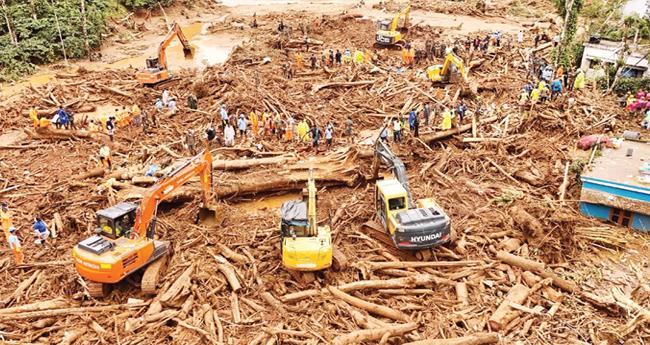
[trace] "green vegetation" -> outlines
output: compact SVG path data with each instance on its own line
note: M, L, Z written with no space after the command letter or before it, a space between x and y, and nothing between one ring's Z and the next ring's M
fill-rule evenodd
M158 6L158 1L163 6L167 6L174 2L172 0L120 0L120 3L130 9L147 8L152 8Z
M583 9L582 14L588 21L588 34L593 35L599 35L604 38L614 40L633 39L638 29L638 39L643 40L650 40L650 18L646 15L644 18L637 15L628 16L624 18L622 12L622 8L626 1L624 0L607 1L601 0L593 0Z
M107 18L122 16L126 13L124 6L132 10L158 6L158 0L0 0L0 81L10 81L18 79L33 72L36 65L51 63L64 58L80 58L88 56L92 50L98 48L108 31ZM161 6L170 5L174 0L160 0Z
M93 49L101 44L102 36L106 31L106 17L112 8L109 0L0 0L0 17L2 21L0 28L0 81L13 80L33 71L35 64L50 63L64 57L71 58L85 57Z
M583 6L583 0L568 0L568 5L571 6L567 17L567 0L553 0L559 14L562 18L567 19L565 32L562 40L554 52L554 56L556 56L556 61L565 66L570 66L574 64L581 54L581 44L577 44L574 40L577 29L578 19L579 14Z

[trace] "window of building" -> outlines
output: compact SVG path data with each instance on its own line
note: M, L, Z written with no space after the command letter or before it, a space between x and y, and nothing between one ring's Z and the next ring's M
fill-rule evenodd
M623 210L616 208L612 208L610 211L609 220L613 223L623 226L628 227L632 225L633 219L633 212L627 210Z

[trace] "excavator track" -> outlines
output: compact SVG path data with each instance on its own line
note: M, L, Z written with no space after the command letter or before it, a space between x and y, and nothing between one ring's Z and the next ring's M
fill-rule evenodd
M362 224L363 232L375 240L381 243L386 251L390 254L399 258L403 260L408 261L416 260L417 258L414 252L412 251L400 249L395 246L392 239L384 229L381 224L373 220L372 220Z
M141 290L146 294L156 294L157 290L157 287L161 274L166 268L169 256L170 255L166 254L161 257L147 266L142 277L141 284Z
M106 296L110 291L110 284L101 283L97 282L90 281L86 281L86 284L88 288L89 295L94 298L102 298Z

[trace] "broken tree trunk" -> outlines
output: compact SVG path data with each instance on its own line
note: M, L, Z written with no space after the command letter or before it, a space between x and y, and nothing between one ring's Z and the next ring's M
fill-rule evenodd
M491 333L479 333L467 336L456 338L443 339L425 340L406 343L403 345L474 345L491 344L498 343L499 339L499 333L493 332Z
M489 323L492 330L500 330L518 315L518 311L514 310L510 305L510 301L521 305L526 300L530 292L529 288L521 284L518 284L511 288L506 297L489 319Z
M139 308L147 305L149 303L134 303L130 304L125 304L111 305L105 306L83 307L72 308L54 309L19 313L5 314L0 314L0 321L3 322L10 320L31 319L40 319L50 317L66 315L82 315L88 313L101 312L99 313L135 308Z
M359 86L375 84L376 80L364 80L366 81L344 82L335 82L320 84L314 84L312 88L313 93L317 92L322 89L332 87L346 87Z
M241 285L234 270L228 262L223 257L217 256L213 256L217 262L217 268L226 278L233 292L237 292L241 289Z
M579 288L575 283L566 280L558 276L553 272L545 269L545 264L517 256L500 250L497 254L497 259L502 261L510 265L534 272L545 278L551 278L553 282L553 285L567 292L572 293L579 292Z
M192 264L186 269L162 295L160 298L160 302L165 305L179 307L182 303L178 300L182 297L190 293L191 281L191 277L194 271L195 265L196 264Z
M535 238L539 238L544 235L544 230L543 226L539 220L531 215L525 210L518 206L513 206L509 213L515 223L524 233L527 236Z
M105 168L95 168L95 169L87 171L88 172L81 173L77 175L72 176L73 181L74 180L81 180L93 177L99 177L103 176L105 172Z
M283 156L277 157L260 158L250 159L228 160L217 160L213 161L212 165L213 169L226 170L239 170L268 165L280 165L296 161L297 157Z
M416 329L419 326L415 323L405 323L407 324L389 325L381 328L355 331L344 335L337 336L332 342L333 345L357 344L365 341L380 340L387 333L391 336L398 336Z
M332 286L328 287L330 292L333 296L342 300L358 308L363 309L370 313L377 315L383 316L394 320L401 321L408 321L408 316L400 311L384 306L371 303L343 292L340 290Z
M425 135L422 135L421 138L424 142L429 143L442 139L464 132L468 131L472 129L472 124L471 123L464 125L444 131L440 131ZM495 116L490 117L479 120L479 124L485 124L493 122L499 119Z

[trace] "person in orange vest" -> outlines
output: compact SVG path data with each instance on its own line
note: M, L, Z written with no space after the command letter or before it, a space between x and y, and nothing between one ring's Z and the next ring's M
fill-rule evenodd
M24 255L23 253L21 244L19 239L16 234L16 228L12 226L9 229L10 236L8 237L8 241L10 248L14 254L15 260L17 265L19 265L23 263L24 259Z
M8 208L8 204L4 201L0 207L0 223L2 227L2 229L5 234L6 239L8 240L10 235L9 230L12 226L12 221L11 214Z
M402 53L401 51L402 57L403 66L407 66L408 64L408 50L406 48L402 48Z
M294 58L295 56L295 61L296 69L302 69L303 64L303 60L302 53L300 52L296 52Z
M413 66L415 61L415 51L414 47L411 46L409 49L408 53L409 65Z
M286 120L285 140L289 142L291 142L293 139L293 130L295 122L292 116L289 115L287 121Z

